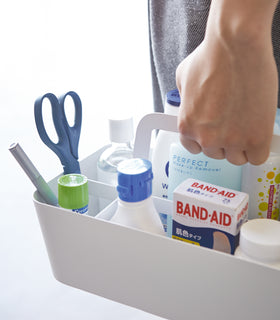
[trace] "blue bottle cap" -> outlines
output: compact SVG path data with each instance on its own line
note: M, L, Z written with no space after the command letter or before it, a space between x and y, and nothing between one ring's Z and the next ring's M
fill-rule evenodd
M118 184L117 189L120 199L126 202L136 202L144 200L149 197L152 193L152 178L153 180L152 165L149 160L136 158L124 160L120 163L117 168L118 172Z
M167 94L167 101L170 105L179 107L181 102L179 93L178 89L176 89L169 91Z

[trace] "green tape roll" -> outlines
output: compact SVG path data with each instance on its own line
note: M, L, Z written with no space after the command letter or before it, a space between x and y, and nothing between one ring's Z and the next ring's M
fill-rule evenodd
M68 175L61 176L58 180L58 202L61 207L74 210L82 209L88 206L88 202L89 198L88 193L88 182L87 178L83 175L79 174L66 174Z

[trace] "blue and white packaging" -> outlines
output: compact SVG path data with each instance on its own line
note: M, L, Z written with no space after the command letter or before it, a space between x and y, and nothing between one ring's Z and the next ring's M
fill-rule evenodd
M176 188L173 195L172 238L193 244L210 248L227 253L233 254L239 242L239 233L241 225L248 219L248 194L234 190L207 183L196 179L187 179Z
M168 194L168 199L172 200L173 192L178 185L187 179L190 178L198 179L210 183L239 191L241 190L242 170L242 166L237 166L230 163L225 159L218 160L208 157L202 153L196 154L192 154L181 145L181 143L172 143L170 148L169 161L169 171Z

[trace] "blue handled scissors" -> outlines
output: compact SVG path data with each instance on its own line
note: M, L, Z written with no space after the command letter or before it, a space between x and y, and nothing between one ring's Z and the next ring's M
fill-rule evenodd
M56 153L59 158L64 169L64 174L75 173L80 173L80 166L78 160L78 147L81 129L82 113L82 106L80 98L77 93L73 91L70 91L58 98L53 93L48 93L36 99L34 107L35 119L37 130L41 139L52 151ZM42 109L44 99L48 99L51 105L53 122L58 138L58 142L54 143L49 137L46 131L43 120ZM71 128L67 120L65 112L65 100L67 96L71 97L74 103L75 111L75 117L74 124Z

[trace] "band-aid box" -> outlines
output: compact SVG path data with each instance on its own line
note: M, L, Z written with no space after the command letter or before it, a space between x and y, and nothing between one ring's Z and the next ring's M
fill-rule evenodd
M247 221L248 217L248 194L218 186L194 179L188 179L183 182L174 190L173 197L173 205L172 238L180 240L197 245L206 247L233 254L239 242L239 234L240 228L243 222Z

